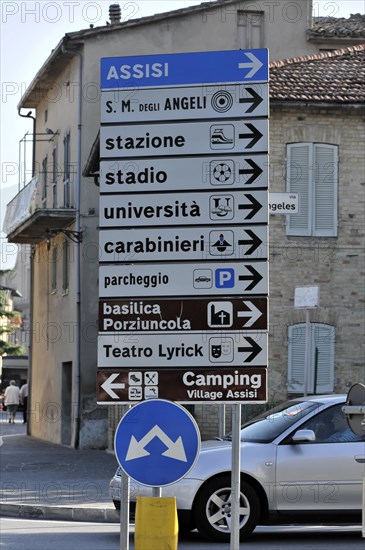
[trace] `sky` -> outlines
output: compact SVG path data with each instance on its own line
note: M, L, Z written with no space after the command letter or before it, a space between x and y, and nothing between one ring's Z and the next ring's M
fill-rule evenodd
M26 132L32 132L31 120L25 120L17 115L17 105L36 73L65 33L87 28L91 25L102 26L109 20L108 9L114 0L100 0L96 1L82 0L53 1L49 0L35 1L2 0L0 4L1 16L0 24L1 68L1 101L0 154L1 176L0 199L0 230L2 226L6 205L22 186L31 179L31 174L24 174L24 166L19 166L19 142ZM114 1L122 6L122 21L200 4L202 0L118 0ZM313 0L314 16L348 17L352 13L365 13L365 0ZM0 238L0 269L8 269L14 267L17 247L6 242L5 235L1 231ZM252 4L259 4L268 0L253 0Z

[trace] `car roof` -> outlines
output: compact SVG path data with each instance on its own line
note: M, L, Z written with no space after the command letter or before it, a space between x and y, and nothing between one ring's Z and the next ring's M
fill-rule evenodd
M294 401L313 401L318 403L318 402L323 404L334 403L332 404L344 402L348 399L346 394L325 394L323 395L311 395L294 399L291 400Z

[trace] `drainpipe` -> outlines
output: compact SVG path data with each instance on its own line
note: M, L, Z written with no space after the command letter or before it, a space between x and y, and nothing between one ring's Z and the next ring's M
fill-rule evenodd
M18 114L20 117L33 119L33 139L32 160L32 178L34 178L35 174L35 164L36 144L36 118L32 115L30 110L27 114L28 115L24 115L20 113L20 107L18 110Z
M33 326L34 304L34 265L35 247L31 244L30 263L30 293L29 316L29 328L30 332L28 354L29 358L29 362L27 380L30 388L28 400L28 412L33 411L32 402L32 374L33 340ZM18 115L24 118L31 118L33 121L32 168L32 179L35 175L36 143L36 117L33 116L30 110L26 115L20 114L20 107L18 110ZM27 430L27 435L31 435L32 429L32 415L28 413Z
M75 425L75 430L73 436L73 446L79 449L80 441L80 432L81 422L80 418L81 400L81 268L81 242L77 239L76 248L76 306L77 310L76 327L76 390ZM62 44L62 52L66 54L79 57L79 91L78 102L77 149L77 165L76 188L76 233L80 236L81 226L80 214L81 208L81 143L82 111L83 68L83 57L80 52L73 50L68 50Z

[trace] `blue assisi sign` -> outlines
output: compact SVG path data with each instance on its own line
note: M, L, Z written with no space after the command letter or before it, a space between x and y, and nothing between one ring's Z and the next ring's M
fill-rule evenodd
M252 50L233 50L209 52L199 52L106 58L101 58L101 81L100 86L102 90L135 88L148 87L153 88L160 87L228 83L268 82L268 49L254 49Z

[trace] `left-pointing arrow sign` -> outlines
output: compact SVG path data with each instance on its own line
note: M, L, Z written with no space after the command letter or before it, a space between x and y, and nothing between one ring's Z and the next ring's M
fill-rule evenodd
M148 456L151 454L145 448L156 436L168 449L162 453L163 456L177 460L187 462L186 455L181 437L178 437L175 442L169 438L165 432L156 424L143 438L138 441L132 434L125 460L128 461Z
M114 383L114 381L118 376L118 374L111 374L103 384L101 384L101 388L105 390L108 395L114 399L119 399L119 396L115 393L114 389L124 389L126 384L122 383Z

